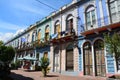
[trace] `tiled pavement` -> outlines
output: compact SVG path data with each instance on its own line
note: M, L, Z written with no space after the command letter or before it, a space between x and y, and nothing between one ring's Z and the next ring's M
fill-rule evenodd
M58 74L53 73L49 73L47 77L44 78L42 73L39 71L32 72L20 70L13 70L10 72L12 72L11 76L15 79L13 80L107 80L106 77L99 77L85 76L69 76L63 75L56 73Z

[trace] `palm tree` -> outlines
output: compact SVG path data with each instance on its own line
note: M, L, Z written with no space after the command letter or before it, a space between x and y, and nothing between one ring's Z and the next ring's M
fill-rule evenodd
M48 76L47 75L47 69L49 65L49 59L47 57L43 56L40 61L43 74L44 74L44 77Z

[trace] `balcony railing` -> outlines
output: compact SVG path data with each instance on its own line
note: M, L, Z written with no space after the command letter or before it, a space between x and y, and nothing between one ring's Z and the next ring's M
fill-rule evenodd
M52 35L51 38L51 40L56 39L58 39L69 36L75 36L75 30L73 29L68 29L70 30L60 32Z
M94 22L97 22L93 24L92 23L88 25L88 23L82 24L79 25L81 26L77 28L82 28L80 29L81 31L79 32L82 32L94 29L100 27L106 26L112 24L119 23L120 21L120 13L113 13L115 14L111 14L111 16L105 16L105 17L94 20Z
M36 47L44 47L49 45L50 43L50 38L45 39L47 38L45 37L46 38L42 38L37 40L33 42L32 43L33 46Z
M23 44L22 44L16 48L15 47L16 51L20 51L29 50L34 48L32 44L27 42Z

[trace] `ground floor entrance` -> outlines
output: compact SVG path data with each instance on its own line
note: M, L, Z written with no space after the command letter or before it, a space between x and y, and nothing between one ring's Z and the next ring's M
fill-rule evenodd
M85 42L83 46L83 63L84 65L83 64L84 70L84 75L89 75L102 76L106 76L106 68L105 59L104 42L100 39L99 39L95 41L93 45L91 43L89 42ZM94 71L95 71L93 74L93 68L94 66ZM93 62L94 60L94 64ZM92 47L93 46L93 49Z

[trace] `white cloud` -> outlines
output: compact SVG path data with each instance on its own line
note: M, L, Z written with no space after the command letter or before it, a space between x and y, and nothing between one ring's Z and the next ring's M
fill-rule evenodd
M5 42L10 39L10 38L14 36L14 34L12 33L0 33L0 40L4 41Z
M19 29L19 31L18 29L14 35L15 36L19 34L25 30L23 29Z
M5 33L0 32L0 40L4 41L5 42L11 39L17 35L18 34L24 31L24 29L20 29L18 30L14 33L9 32Z

